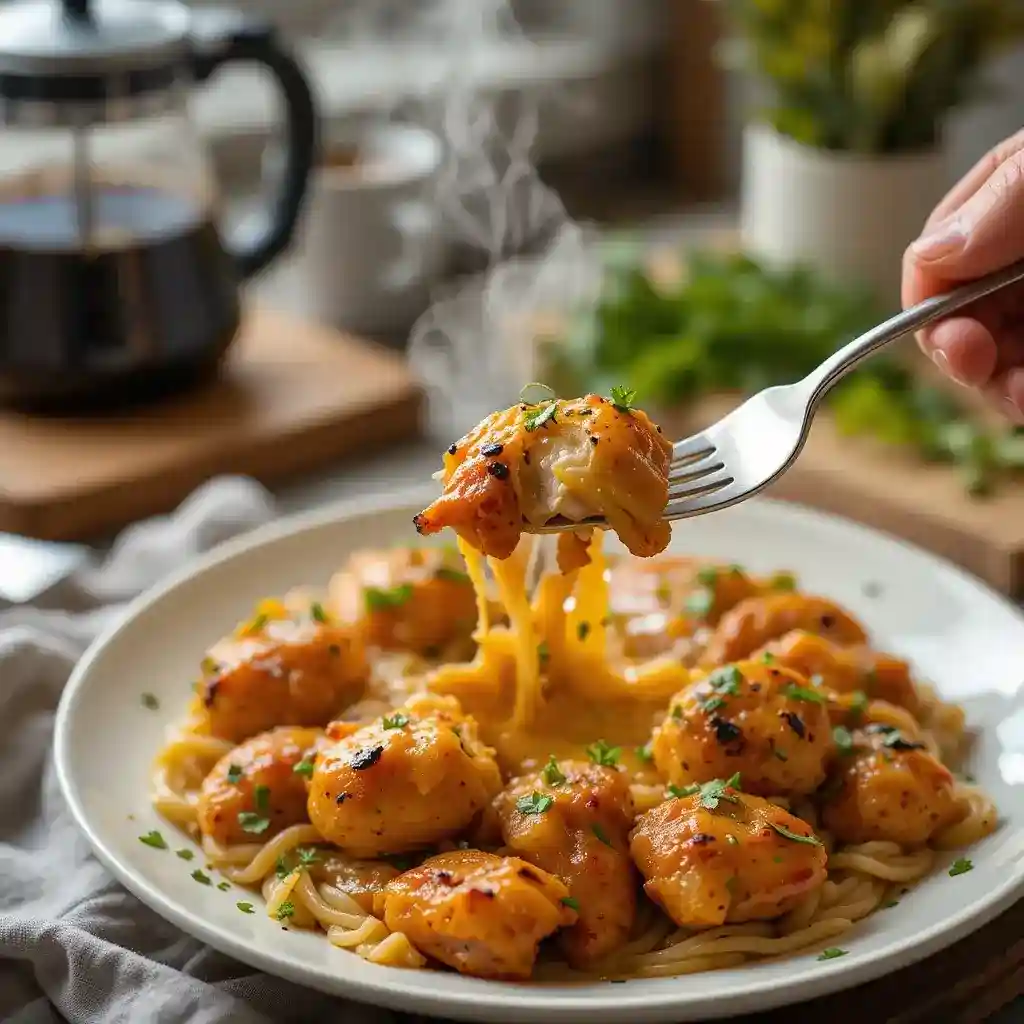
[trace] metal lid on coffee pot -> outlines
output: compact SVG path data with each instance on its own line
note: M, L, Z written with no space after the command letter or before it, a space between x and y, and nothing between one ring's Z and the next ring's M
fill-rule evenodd
M0 99L11 101L50 101L60 103L95 103L119 97L130 97L169 87L187 54L190 18L187 8L171 0L18 0L0 7Z

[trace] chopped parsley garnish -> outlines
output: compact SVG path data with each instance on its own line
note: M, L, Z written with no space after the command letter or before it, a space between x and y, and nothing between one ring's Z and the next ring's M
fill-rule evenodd
M737 694L739 686L743 679L742 672L735 666L728 666L716 670L709 675L706 681L717 693L733 696Z
M546 404L534 409L529 410L525 417L525 427L527 431L535 431L548 422L553 421L557 410L557 403L553 400Z
M696 579L699 584L704 587L713 587L716 583L718 579L719 571L717 567L713 566L707 566L700 569L696 575Z
M540 665L543 666L547 663L550 658L550 651L546 641L542 641L537 648L537 654Z
M948 873L949 877L955 877L959 875L964 874L973 870L973 863L970 859L962 858L958 858L950 867Z
M635 389L630 389L620 385L616 385L611 388L610 395L613 407L622 412L629 412L633 409L637 393Z
M820 961L833 959L847 955L847 951L837 947L829 947L822 951L822 953L816 958Z
M762 663L769 665L775 662L775 657L773 653L769 651L765 651L761 656Z
M160 706L158 698L151 693L146 692L141 695L141 702L144 707L149 710L158 710Z
M653 753L649 745L635 747L635 754L638 759L644 762L651 762L653 759Z
M773 575L769 582L771 589L781 591L792 591L796 589L796 578L792 573L786 572L778 572Z
M408 716L401 712L397 712L391 716L385 716L382 720L383 730L401 729L408 725L410 720Z
M701 703L702 710L708 713L714 712L724 706L726 702L724 697L716 694Z
M293 916L295 912L295 907L292 901L283 901L280 905L275 914L277 920L280 921L285 920Z
M308 779L312 776L314 769L314 762L307 758L297 763L293 767L293 773L302 775Z
M827 703L827 697L818 691L792 683L788 683L782 690L783 695L790 699L811 703L823 704Z
M242 767L236 764L230 764L226 776L228 782L232 784L237 784L241 779L243 772Z
M300 865L306 867L319 861L319 851L314 847L305 847L297 850Z
M190 861L194 859L194 851L186 848L176 850L176 856L181 859L186 861Z
M886 733L882 742L885 747L891 749L901 751L908 751L925 749L925 745L922 743L906 739L898 729L895 729Z
M557 786L563 784L568 780L561 770L554 756L550 755L548 761L543 768L542 773L545 783L551 786Z
M229 882L225 881L221 881L216 887L221 892L228 891L231 887Z
M157 830L153 830L148 833L138 837L142 843L153 848L163 850L168 848L165 840L161 833Z
M712 608L714 603L714 593L710 590L702 588L694 591L686 597L685 610L691 615L697 618L702 618L708 615Z
M675 704L671 711L671 717L676 720L681 720L683 717L683 707L679 704Z
M434 578L438 580L443 580L456 583L465 584L470 583L470 577L466 572L443 566L435 570L434 574Z
M582 621L577 626L577 637L580 642L585 641L591 630L590 622Z
M855 691L852 695L849 711L849 715L856 721L861 717L869 704L869 700L866 694L862 691Z
M269 616L264 613L260 613L249 622L245 628L247 633L253 634L258 633L265 627L269 620Z
M846 727L840 725L833 728L833 739L837 748L841 754L849 754L853 749L854 744L852 735Z
M773 756L781 762L788 762L788 756L783 750L779 749L773 749Z
M899 900L888 900L882 904L882 909L890 909L895 907L899 905Z
M197 882L204 885L211 885L211 878L199 869L197 869L191 873L191 878Z
M321 603L319 602L313 602L310 607L310 615L313 620L320 623L328 623L328 617Z
M236 903L237 909L243 913L248 914L252 914L255 912L252 902L240 901Z
M238 813L237 819L241 827L245 832L253 834L260 834L266 830L270 824L269 818L257 812L244 811Z
M413 586L409 584L401 584L391 589L372 587L365 587L364 592L364 601L367 612L373 612L389 610L400 607L410 600L413 595Z
M265 814L269 807L270 788L265 785L258 785L254 787L254 803L257 810Z
M592 831L596 838L605 845L614 848L612 843L600 824L595 823L592 827Z
M292 869L288 865L283 854L277 858L275 869L275 872L278 879L282 880L290 874Z
M613 767L618 763L621 753L621 747L608 745L603 738L586 748L586 752L590 760L594 763L601 766Z
M809 845L819 846L823 845L820 839L815 835L806 836L793 832L784 826L774 822L770 822L771 827L778 833L788 839L797 842Z
M576 911L579 911L580 907L578 900L571 896L567 897L564 897L560 899L561 904L570 908Z
M696 783L682 788L669 786L669 790L673 796L682 797L699 794L699 804L707 810L716 810L721 800L725 800L732 803L738 803L737 797L725 791L730 789L736 791L741 791L741 780L740 773L736 773L727 780L717 779L701 784Z
M520 797L516 803L516 807L517 811L523 814L539 814L543 813L549 809L553 803L553 798L547 795L534 792L527 796Z

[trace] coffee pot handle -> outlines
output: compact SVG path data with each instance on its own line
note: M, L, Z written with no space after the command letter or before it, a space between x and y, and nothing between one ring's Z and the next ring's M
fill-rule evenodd
M266 67L273 75L285 101L285 123L287 139L282 177L274 194L260 215L250 218L226 242L226 248L235 261L241 278L249 278L264 268L285 250L293 237L307 191L319 141L318 118L310 85L300 65L278 42L272 26L234 12L200 10L193 12L193 70L197 82L206 82L222 65L238 62L255 63Z

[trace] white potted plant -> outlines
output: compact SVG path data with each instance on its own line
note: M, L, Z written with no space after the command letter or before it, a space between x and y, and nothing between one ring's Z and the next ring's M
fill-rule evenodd
M744 246L750 254L776 266L811 264L830 277L872 287L883 304L898 304L901 256L948 185L942 133L947 115L978 92L987 62L996 50L1019 41L1024 31L1022 0L724 0L735 34L728 52L752 78L762 103L744 135L741 223Z

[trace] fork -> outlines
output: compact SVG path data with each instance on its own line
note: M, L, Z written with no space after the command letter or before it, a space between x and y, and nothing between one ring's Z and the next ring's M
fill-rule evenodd
M748 499L770 485L792 466L806 442L814 415L826 394L856 366L892 342L1012 284L1024 280L1024 260L1002 270L921 303L898 314L840 348L804 378L794 384L770 387L751 397L711 427L674 444L667 503L663 518L673 522L722 509ZM604 524L602 518L590 518L581 523L551 522L540 533Z

